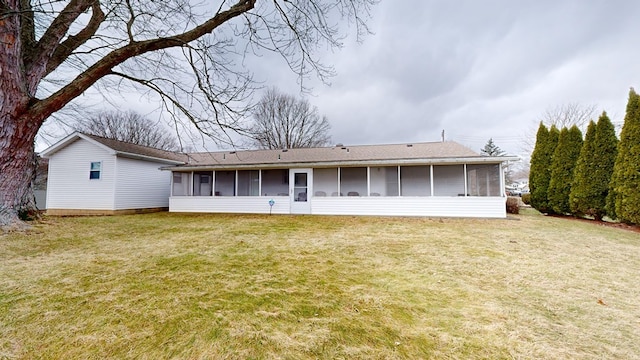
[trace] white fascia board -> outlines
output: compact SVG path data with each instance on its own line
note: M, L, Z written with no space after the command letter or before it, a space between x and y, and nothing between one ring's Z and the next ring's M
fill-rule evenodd
M497 164L509 161L518 161L521 159L515 156L493 157L487 157L480 156L476 157L448 158L414 159L376 160L344 161L310 162L288 162L274 163L252 164L231 164L209 165L190 165L175 167L164 167L163 170L180 171L200 171L213 170L268 169L293 168L351 167L364 166L432 165L450 165L473 164Z
M184 164L184 162L180 161L167 159L148 156L143 155L124 152L116 152L117 155L120 156L133 159L150 161L155 162L163 163L171 165L177 165Z
M47 158L51 157L53 154L69 145L78 139L82 139L87 141L107 151L109 154L113 155L117 154L115 150L84 135L84 134L78 132L74 132L43 151L40 154L42 157Z

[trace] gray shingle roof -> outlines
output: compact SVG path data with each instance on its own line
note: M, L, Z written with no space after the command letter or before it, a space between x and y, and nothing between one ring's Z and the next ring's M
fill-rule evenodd
M269 166L300 164L313 164L317 165L338 163L355 164L363 162L370 163L385 163L391 161L408 161L417 160L427 163L431 160L438 160L445 163L448 158L453 163L455 159L464 158L486 158L466 147L455 142L447 141L409 144L342 146L319 148L310 148L279 150L226 151L203 153L189 153L189 162L183 167L206 167L217 168L264 165Z
M94 135L86 134L82 134L104 145L116 151L116 152L153 158L170 160L175 161L186 162L187 158L185 154L163 150L116 140L106 138Z
M224 151L183 154L129 143L93 135L76 133L76 137L84 137L108 147L122 156L147 159L163 160L170 165L166 168L179 170L258 168L272 168L326 166L364 166L410 164L424 164L499 163L505 161L519 160L517 157L485 157L462 145L452 141L442 142L431 142L408 144L341 146L317 148L306 148L282 150L262 150ZM70 136L43 152L48 157L74 138Z

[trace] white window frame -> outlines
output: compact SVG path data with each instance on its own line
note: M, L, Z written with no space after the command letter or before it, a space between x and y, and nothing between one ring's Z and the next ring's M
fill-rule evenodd
M89 180L99 180L101 179L102 165L102 161L94 161L90 162L90 167ZM97 172L97 178L93 178L91 174L95 172ZM94 164L98 164L98 170L95 170L93 167Z

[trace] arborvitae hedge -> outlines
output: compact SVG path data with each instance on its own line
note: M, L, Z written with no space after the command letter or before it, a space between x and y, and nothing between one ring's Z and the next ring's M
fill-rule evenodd
M596 130L596 122L590 121L587 130L582 148L574 170L574 177L570 193L569 201L571 213L578 216L582 216L586 214L591 214L596 195L594 189L592 177L595 172L596 160L595 146Z
M551 174L548 191L548 203L555 213L564 214L570 213L569 197L573 180L575 166L581 150L583 142L581 132L575 124L571 129L563 128L560 134L557 145L552 159Z
M541 122L537 135L536 145L532 155L530 173L530 180L531 204L534 208L543 213L553 213L553 209L548 205L548 189L551 176L551 165L552 157L558 142L559 132L557 128L553 126L547 131L546 127Z
M640 96L631 88L626 113L612 178L608 202L610 214L627 223L640 224ZM615 213L611 211L613 207L615 203Z
M545 187L545 173L548 168L546 161L548 157L545 153L546 149L546 145L549 137L549 131L541 121L536 136L536 141L530 162L529 186L531 195L530 202L531 206L542 212L542 207L547 203L547 193L548 179Z
M595 154L594 158L596 163L595 170L592 176L593 190L596 196L592 205L592 216L599 220L607 213L606 208L609 186L611 179L617 154L618 142L615 131L615 127L604 111L597 122L594 149Z

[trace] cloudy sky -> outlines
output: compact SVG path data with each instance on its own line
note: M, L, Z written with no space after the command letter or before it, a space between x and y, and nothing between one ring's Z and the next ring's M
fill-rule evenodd
M613 121L622 121L629 87L640 88L640 2L633 0L515 1L511 0L457 1L431 0L383 0L374 10L370 26L375 34L366 38L362 44L346 40L343 50L325 55L328 62L335 66L338 75L331 79L331 87L315 83L310 100L331 122L333 143L362 144L438 141L444 129L446 139L460 142L477 151L491 138L503 149L512 154L521 154L523 139L529 131L536 130L538 121L546 110L568 103L576 103L596 107L596 116L605 109ZM282 65L282 70L256 76L286 92L295 93L298 89L295 79Z
M447 140L455 140L479 152L489 138L510 154L526 155L523 144L527 136L534 138L538 122L546 110L571 103L595 107L597 116L605 109L615 124L622 125L629 87L640 88L640 0L542 0L532 1L510 0L382 0L373 10L369 26L373 33L360 44L353 38L346 38L343 49L322 54L323 62L335 67L337 74L329 86L313 80L305 84L313 86L308 98L331 123L332 142L346 145L440 141L443 129ZM298 80L278 55L267 55L247 61L257 80L291 94L300 95ZM131 95L120 108L129 107L137 111L145 107L130 103Z

